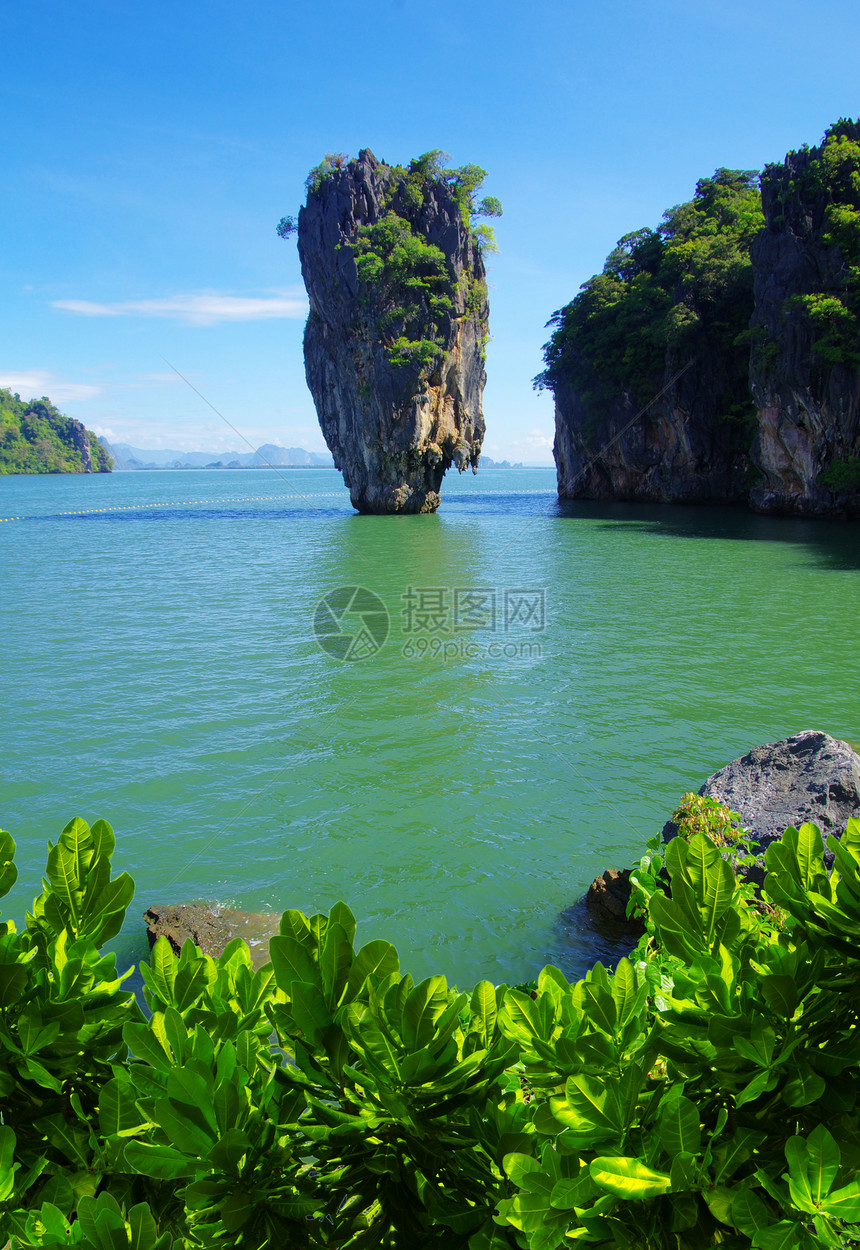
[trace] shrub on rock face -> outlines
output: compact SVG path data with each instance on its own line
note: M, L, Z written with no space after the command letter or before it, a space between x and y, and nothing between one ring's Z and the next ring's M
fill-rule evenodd
M287 910L271 943L271 964L255 972L245 943L233 941L216 962L187 942L178 956L159 938L143 974L151 1018L146 1021L98 945L121 919L128 878L111 879L109 827L74 821L50 852L47 887L20 935L7 921L0 939L1 1241L11 1233L13 1250L78 1245L85 1249L296 1246L553 1250L577 1243L650 1250L848 1248L860 1232L860 1042L860 821L850 821L841 841L830 839L836 868L825 871L822 838L814 825L789 830L768 848L765 893L786 912L784 926L775 926L707 833L696 832L643 859L633 878L648 929L635 953L610 972L599 965L573 986L552 966L541 972L534 994L482 982L468 995L436 975L416 984L400 970L396 949L379 939L355 949L355 919L344 903L314 918ZM2 835L0 890L14 882L13 841Z

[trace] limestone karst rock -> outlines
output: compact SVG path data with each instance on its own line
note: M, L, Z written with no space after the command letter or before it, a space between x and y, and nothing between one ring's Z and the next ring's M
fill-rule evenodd
M753 171L720 170L697 185L695 199L666 212L662 226L627 234L573 301L553 315L554 334L545 348L546 368L536 381L554 391L556 411L555 453L560 497L665 502L746 502L758 511L844 517L860 516L860 121L841 120L829 128L820 146L792 152L762 173L760 197Z
M487 287L479 237L470 223L475 183L458 176L473 170L443 171L437 162L422 157L408 168L386 165L365 148L356 159L328 158L309 179L307 201L298 216L298 246L311 307L304 338L305 371L325 440L360 512L379 514L433 512L439 507L441 481L449 466L476 471L483 437L484 347L488 331Z
M858 339L858 309L860 305L860 195L857 190L860 162L860 123L843 121L830 128L821 147L790 152L783 163L766 167L761 181L766 227L753 242L752 257L755 274L755 311L752 321L751 386L758 413L758 432L751 456L761 480L752 490L751 502L758 510L816 515L860 515L860 343Z
M693 200L668 211L658 230L642 229L622 238L607 259L603 272L589 280L570 304L553 315L554 334L545 348L546 369L535 382L554 391L556 423L554 450L560 497L657 502L737 502L746 498L748 451L754 432L754 412L748 388L748 359L735 343L746 331L753 306L753 278L748 245L762 221L754 172L721 169L698 183Z

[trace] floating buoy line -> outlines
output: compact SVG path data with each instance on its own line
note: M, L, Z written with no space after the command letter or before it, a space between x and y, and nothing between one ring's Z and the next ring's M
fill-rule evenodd
M229 497L189 500L178 500L67 510L53 513L0 517L0 524L18 521L55 519L66 517L93 515L104 515L115 513L203 505L209 507L246 502L270 502L294 498L293 495L282 494L242 497ZM517 496L553 494L542 488L520 491L497 490L474 492L462 492L461 498L466 495L470 498L496 495ZM303 497L309 500L340 498L348 497L346 489L339 491L318 493ZM457 493L447 495L447 503L457 501Z

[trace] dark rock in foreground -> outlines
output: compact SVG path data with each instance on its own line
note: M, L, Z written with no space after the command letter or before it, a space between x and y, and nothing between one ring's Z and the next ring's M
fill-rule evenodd
M310 191L298 219L299 253L311 307L304 338L305 370L325 440L360 512L381 514L434 512L439 506L441 481L449 467L476 470L484 432L482 393L485 380L483 350L489 327L484 265L475 235L449 181L440 176L417 176L379 161L366 149L355 161L326 168Z
M741 825L749 831L763 854L743 874L760 886L765 876L763 853L769 844L779 839L787 827L813 822L826 840L828 833L840 838L850 817L860 818L860 755L848 744L821 731L810 730L756 748L717 771L700 787L698 794L717 799L740 816ZM608 869L593 881L584 899L588 914L599 925L625 925L632 944L643 930L638 921L626 921L626 910L631 890L631 869ZM670 820L663 826L663 837L666 842L678 834L678 826ZM834 853L825 850L825 863L830 867Z
M594 879L586 895L586 906L596 921L603 923L623 924L631 935L644 933L644 925L638 920L627 920L627 906L631 891L631 869L607 869L603 874Z
M272 912L254 913L204 904L154 905L143 914L151 947L160 936L166 937L175 953L179 953L184 942L189 939L205 954L218 958L229 943L236 938L242 938L248 943L254 968L258 968L267 962L269 938L279 932L280 914Z
M753 838L763 850L781 836L787 826L798 827L807 821L816 824L825 838L830 834L840 837L850 817L860 817L860 757L849 744L820 731L811 730L802 732L775 743L758 747L713 774L699 790L699 794L716 798L740 815L742 825L751 830Z

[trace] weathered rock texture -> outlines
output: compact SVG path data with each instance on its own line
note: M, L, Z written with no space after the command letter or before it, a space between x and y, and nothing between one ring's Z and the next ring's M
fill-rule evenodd
M816 823L825 838L830 834L840 837L850 817L860 817L860 757L849 744L820 731L810 729L775 743L755 748L746 755L733 761L708 778L698 793L718 799L740 815L742 825L749 829L762 849L779 838L788 825L796 827L807 821Z
M398 175L366 149L356 159L329 173L309 195L299 215L299 253L311 307L304 338L306 376L325 440L348 486L354 508L367 513L412 513L436 511L442 479L449 466L476 470L484 432L482 394L485 378L483 351L489 321L484 266L474 238L449 187L440 179L427 179L418 204L398 187ZM394 322L379 325L389 311L370 285L359 281L353 247L360 227L375 224L391 210L408 221L416 234L443 252L449 268L453 308L436 321L436 335ZM393 365L388 356L393 342L404 333L410 338L436 338L440 348L427 368L415 363Z
M234 938L242 938L248 943L254 967L259 967L268 961L269 938L279 932L280 915L275 913L252 913L205 904L155 905L149 908L144 914L150 946L161 936L166 937L175 953L179 953L184 942L190 939L203 953L218 958Z
M631 869L607 869L604 873L594 879L586 895L585 902L589 911L597 921L625 925L631 934L644 933L644 925L640 919L627 919L627 909L631 892Z
M667 354L662 386L669 384L664 394L637 419L638 408L630 393L622 393L612 402L607 413L596 419L587 398L561 383L555 391L555 455L559 497L670 503L709 502L738 502L745 499L750 431L743 423L726 420L724 401L730 387L725 352L703 341L692 366L673 383L673 376L687 363Z
M763 480L751 490L751 503L757 510L815 515L860 515L860 483L849 489L833 490L821 480L821 474L836 463L860 456L860 368L856 363L830 362L816 345L816 330L797 298L814 294L844 300L848 291L849 263L838 247L824 243L826 210L833 201L832 190L808 174L821 157L821 148L790 153L783 164L769 166L762 177L762 197L767 226L753 242L752 257L755 273L755 304L750 375L752 392L758 411L758 432L751 457ZM860 125L840 126L851 138L860 139Z

